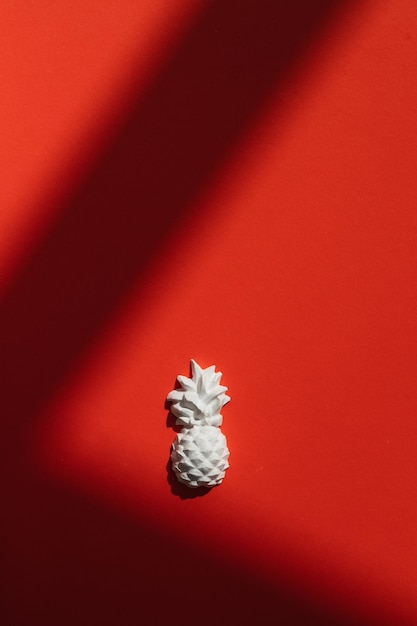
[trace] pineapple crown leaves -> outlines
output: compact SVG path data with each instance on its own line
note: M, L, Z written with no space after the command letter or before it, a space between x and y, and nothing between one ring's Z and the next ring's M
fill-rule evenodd
M222 374L221 372L215 372L215 365L203 369L192 359L191 366L192 378L180 375L176 378L181 387L172 391L168 394L167 399L171 404L171 412L176 416L176 424L191 427L195 425L203 425L220 426L222 422L221 409L226 403L230 401L230 397L226 395L227 387L219 384Z

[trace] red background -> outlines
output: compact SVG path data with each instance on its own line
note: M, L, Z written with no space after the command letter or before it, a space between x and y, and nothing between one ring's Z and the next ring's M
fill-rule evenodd
M30 2L19 0L0 5L1 129L0 295L2 455L3 624L84 624L241 623L356 626L417 624L416 392L416 202L417 11L414 0L258 2L218 0ZM164 403L177 374L189 374L189 359L220 368L233 401L223 411L232 462L223 485L204 495L179 488L166 470L173 433Z

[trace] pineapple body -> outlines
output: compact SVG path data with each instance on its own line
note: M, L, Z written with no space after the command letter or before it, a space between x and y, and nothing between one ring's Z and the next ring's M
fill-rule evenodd
M171 457L173 469L178 481L192 488L203 487L212 487L220 484L225 476L225 472L229 465L228 461L229 453L225 436L218 427L207 425L195 425L190 428L183 428L177 435L172 445Z
M181 376L176 377L180 386L168 394L167 399L171 404L171 412L176 418L175 424L183 428L177 435L172 445L171 454L172 467L178 481L192 488L204 486L209 488L220 484L225 476L225 472L229 465L228 461L229 455L226 438L220 429L223 419L220 411L223 406L230 401L230 397L226 395L227 387L220 385L221 372L216 372L214 365L203 370L192 358L191 363L192 378Z

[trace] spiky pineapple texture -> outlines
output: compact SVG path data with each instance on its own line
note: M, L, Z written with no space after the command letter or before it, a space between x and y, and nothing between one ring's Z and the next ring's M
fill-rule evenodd
M220 429L212 426L205 425L191 428L183 428L173 442L171 456L173 470L178 480L190 488L205 487L213 487L221 483L229 466L228 460L229 454L226 438Z
M227 387L219 384L222 374L221 372L215 372L215 365L203 369L192 359L191 366L192 378L181 375L177 377L180 387L168 394L167 399L171 404L171 412L176 416L176 424L188 427L199 425L221 426L222 422L221 409L231 398L226 395Z

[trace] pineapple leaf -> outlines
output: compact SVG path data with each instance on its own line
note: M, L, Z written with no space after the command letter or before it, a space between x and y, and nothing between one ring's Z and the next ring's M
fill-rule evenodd
M191 368L192 378L180 375L177 379L182 388L171 391L168 395L167 400L172 402L171 409L172 413L177 417L177 424L192 426L196 424L207 424L220 425L222 419L219 412L224 405L231 400L225 393L228 389L225 385L219 385L222 374L221 372L216 372L214 365L204 369L195 361L191 359Z
M187 391L190 390L194 391L196 390L196 386L193 380L185 376L181 375L179 375L178 377L177 375L177 380L180 384L183 389Z
M214 374L212 381L214 385L218 385L222 376L222 372L218 372Z
M167 399L170 402L180 402L184 395L184 391L178 390L173 390L168 394Z

